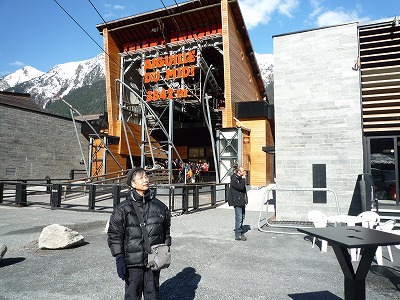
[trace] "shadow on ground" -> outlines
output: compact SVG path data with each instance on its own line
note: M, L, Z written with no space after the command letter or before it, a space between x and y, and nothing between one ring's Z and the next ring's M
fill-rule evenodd
M393 268L384 266L374 265L375 266L371 266L370 271L375 274L386 278L390 280L396 290L400 291L400 273L398 269Z
M196 291L199 283L201 279L201 275L197 274L195 269L191 267L185 268L173 277L165 281L160 287L160 300L178 299L181 300L191 300L195 299Z
M19 263L25 260L27 258L21 257L16 257L14 258L4 258L0 260L0 268L8 266Z
M335 295L328 291L319 291L315 292L305 293L294 294L290 294L288 295L291 299L296 300L322 300L320 299L329 300L341 300L341 298Z

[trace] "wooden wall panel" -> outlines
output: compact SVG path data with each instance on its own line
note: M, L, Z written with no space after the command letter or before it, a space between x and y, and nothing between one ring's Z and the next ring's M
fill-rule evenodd
M128 134L127 134L130 146L132 156L141 156L141 151L140 147L141 143L141 126L136 124L128 124L130 130L128 129ZM154 138L150 136L151 141L153 148L153 154L155 158L163 159L167 159L167 155L162 151L160 145ZM127 145L123 126L121 126L121 131L119 135L121 138L120 143L119 154L123 156L129 156L129 153ZM146 143L145 150L146 152L149 151L148 143ZM152 157L150 153L145 156ZM135 137L132 136L131 132L133 133Z
M359 28L360 61L359 61L361 72L362 101L363 117L363 126L364 132L368 135L396 135L400 134L400 52L399 44L400 36L400 26L394 26L394 21L386 22L361 26Z
M271 182L272 174L272 156L262 151L262 147L274 145L271 133L271 129L268 120L262 119L254 119L252 120L241 120L243 125L250 129L250 144L244 144L244 149L242 159L245 165L246 160L250 159L249 165L250 175L250 186L261 186L269 184ZM249 146L250 150L246 150Z
M128 124L127 129L127 134L130 146L130 148L132 156L140 156L141 154L140 146L141 142L141 127L140 125L132 124ZM123 125L122 127L121 125L121 133L120 131L119 135L121 138L119 152L119 154L124 155L129 155L128 147L126 142L126 138ZM128 128L129 125L130 131ZM132 135L133 133L134 137Z
M93 158L91 174L94 175L97 169L97 168L101 168L98 175L103 175L103 166L102 166L104 155L104 147L102 143L104 141L100 139L96 139L92 142L95 149L98 145L101 148L97 152L96 156ZM109 150L114 156L121 165L124 170L126 167L126 158L119 156L119 145L108 145ZM109 153L107 156L107 173L109 173L117 171L121 171L121 169L118 165ZM93 153L96 151L93 149Z
M109 126L108 130L110 135L116 135L120 132L120 128L121 124L118 120L119 110L117 97L115 94L115 80L120 78L120 70L121 72L119 52L121 52L118 46L112 36L107 29L103 29L104 44L105 52L109 54L105 56L105 73L107 74L106 79L106 94L107 102L108 120Z
M119 145L109 145L108 147L109 149L115 157L124 170L125 169L127 168L127 158L121 156L117 154L119 150ZM112 157L111 155L107 155L107 173L118 172L116 171L121 171L121 169Z
M184 160L188 159L188 147L186 146L178 146L176 147L178 152L179 152L179 156L180 155L182 160ZM175 150L173 153L173 159L177 159L179 157L176 154Z
M248 55L245 50L240 33L237 27L232 13L226 1L222 1L221 5L222 17L222 28L224 51L225 101L225 109L223 112L223 128L232 127L234 126L235 106L235 102L262 100L249 60Z
M233 117L235 114L235 102L263 100L260 96L257 83L253 75L253 72L246 52L239 32L235 24L233 16L230 14L229 20L230 32L229 30L230 40L230 59L231 81L232 109Z
M230 42L229 37L230 39L229 32L229 8L227 0L222 0L221 3L222 30L223 42L223 53L224 75L224 84L225 92L224 90L225 102L225 108L222 112L222 126L225 128L233 127L232 99L231 94L231 88L230 65L230 53L229 48Z

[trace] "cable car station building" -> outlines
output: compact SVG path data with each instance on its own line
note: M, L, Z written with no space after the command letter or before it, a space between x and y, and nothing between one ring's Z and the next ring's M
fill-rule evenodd
M202 0L183 3L97 25L97 29L104 36L108 125L101 137L95 135L90 141L92 152L89 167L94 172L108 173L136 166L151 164L160 159L167 160L169 170L174 169L174 160L199 163L208 162L215 173L217 182L228 182L234 166L241 165L249 172L249 185L254 186L266 185L273 180L273 156L263 151L263 147L274 147L272 108L268 102L260 72L239 7L238 1L218 0ZM170 173L169 182L173 179Z

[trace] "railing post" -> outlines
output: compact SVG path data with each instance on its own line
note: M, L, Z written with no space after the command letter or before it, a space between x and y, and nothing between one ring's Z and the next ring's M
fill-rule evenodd
M22 180L21 198L21 203L20 201L21 206L27 206L27 180Z
M194 191L193 203L193 207L195 210L199 208L199 187L200 186L196 185Z
M26 184L26 180L21 180L16 183L15 203L18 206L27 206L27 201Z
M211 204L212 206L216 205L216 184L212 184L211 187Z
M60 184L54 184L53 183L51 192L50 201L51 209L56 209L61 206L61 201L62 185Z
M227 182L224 186L225 190L225 202L227 202L228 198L229 185Z
M169 189L169 208L170 212L172 212L174 208L174 198L175 190L175 186L170 186Z
M114 185L113 188L113 208L115 208L120 202L120 196L121 186L119 185Z
M4 189L4 182L0 182L0 203L3 203Z
M89 187L89 195L88 202L89 210L94 210L95 208L96 189L96 185L92 183Z
M45 177L46 181L46 194L50 194L51 192L51 180L49 176L47 176Z
M188 194L189 190L188 192L188 188L186 185L184 188L183 186L182 201L182 213L184 213L188 211L189 203L188 205L188 201L189 195Z

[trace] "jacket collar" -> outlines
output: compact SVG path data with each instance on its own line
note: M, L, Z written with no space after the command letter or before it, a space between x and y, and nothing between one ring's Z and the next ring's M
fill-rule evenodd
M155 190L153 189L148 189L143 197L142 195L141 195L137 193L138 192L134 189L131 189L129 195L131 199L137 202L141 203L145 202L149 202L151 200L155 197Z

